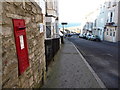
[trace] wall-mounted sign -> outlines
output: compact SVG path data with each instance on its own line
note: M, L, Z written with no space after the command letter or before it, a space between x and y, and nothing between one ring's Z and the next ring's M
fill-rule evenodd
M43 23L41 23L39 24L40 32L41 34L43 31Z

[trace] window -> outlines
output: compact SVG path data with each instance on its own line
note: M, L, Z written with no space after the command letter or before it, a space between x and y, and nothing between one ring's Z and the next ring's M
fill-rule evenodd
M104 32L106 32L106 29L104 29Z
M113 36L115 37L115 32L113 32Z
M109 20L107 18L107 24Z
M102 28L100 31L100 35L102 35Z
M108 28L107 30L107 36L108 34Z
M93 27L93 23L91 23L91 28L90 26L91 30Z
M112 36L112 30L110 28L110 36Z
M97 20L96 18L94 25L94 27L96 27L97 21Z
M108 13L108 17L107 22L113 22L114 16L114 11Z
M113 13L111 11L110 18L110 22L112 22Z

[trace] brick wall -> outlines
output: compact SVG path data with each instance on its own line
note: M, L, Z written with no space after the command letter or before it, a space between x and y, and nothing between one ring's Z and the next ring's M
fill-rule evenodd
M45 77L46 72L45 63L45 56L44 37L44 32L42 33L39 32L38 24L43 22L43 16L41 13L41 8L34 2L2 2L3 13L2 14L2 87L5 88L15 88L13 87L20 88L24 88L37 87L41 85L39 83L43 81ZM25 19L26 27L27 40L29 57L29 61L30 65L27 69L22 75L18 75L18 61L16 51L14 33L12 20L13 18L16 19Z

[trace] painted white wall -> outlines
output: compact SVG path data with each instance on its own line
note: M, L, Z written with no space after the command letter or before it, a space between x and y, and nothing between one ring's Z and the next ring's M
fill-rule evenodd
M42 13L45 14L46 13L45 0L39 0L39 4L42 10Z
M58 17L58 11L59 13L58 8L58 0L46 0L47 2L47 12L48 16L53 15L50 17L46 17L46 23L49 22L51 26L51 38L56 38L57 36L58 34L59 36L58 22L59 21L55 19ZM54 17L53 18L53 16L54 16Z

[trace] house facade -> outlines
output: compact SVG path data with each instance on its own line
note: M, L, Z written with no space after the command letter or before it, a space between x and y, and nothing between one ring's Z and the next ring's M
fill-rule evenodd
M83 29L83 33L87 33L96 34L96 30L98 29L96 29L97 25L96 27L97 24L96 19L98 15L99 9L97 9L93 11L86 15L85 17Z
M46 0L46 8L45 17L46 29L45 33L46 31L45 36L45 48L46 62L46 66L47 68L49 64L53 59L60 47L60 39L59 35L58 18L59 17L58 12L58 0Z
M58 20L58 0L46 0L46 38L57 38L59 34Z
M120 6L119 5L120 1L118 0L106 0L100 7L100 12L96 20L97 21L96 25L97 29L96 32L97 30L97 34L101 39L102 40L103 40L111 42L117 42L119 41L118 37L119 39L118 35L119 37L118 32L119 34L119 10Z
M95 35L99 36L101 40L104 40L104 29L106 22L107 12L106 7L104 2L100 7L99 11L100 11L97 17L95 22L96 24L96 34Z
M120 16L119 17L120 13L120 1L118 0L104 0L106 1L102 4L101 4L100 8L99 8L97 13L98 13L95 17L94 14L88 14L88 16L86 16L87 20L86 19L86 23L83 29L83 30L85 33L89 31L93 32L91 33L98 36L99 36L101 40L103 40L113 42L118 42L120 39L119 34L120 30L119 32L120 18L119 20ZM94 17L94 19L90 20L88 20L92 17Z
M104 39L104 40L112 42L117 42L118 41L118 37L119 25L118 27L119 23L119 14L120 16L119 12L119 8L120 6L119 5L120 1L114 0L108 0L110 1L106 2L106 9L107 13L106 20L107 20L105 24Z

